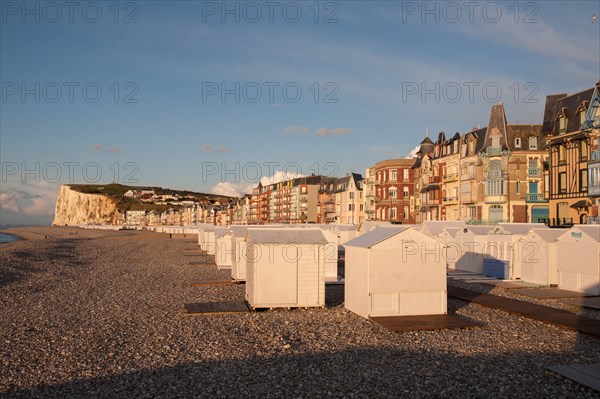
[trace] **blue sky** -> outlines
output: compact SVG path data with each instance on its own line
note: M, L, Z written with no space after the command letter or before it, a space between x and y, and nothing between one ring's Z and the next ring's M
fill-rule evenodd
M600 78L600 21L592 22L592 15L600 16L599 1L556 1L491 3L370 1L298 2L212 2L186 1L74 2L71 9L63 3L1 1L0 69L2 86L0 133L2 176L0 223L50 223L60 183L119 182L237 194L256 184L260 176L318 172L342 176L351 171L360 173L379 160L406 156L422 140L427 126L430 134L462 132L486 123L492 103L503 101L510 123L540 123L546 94L577 92L593 86Z

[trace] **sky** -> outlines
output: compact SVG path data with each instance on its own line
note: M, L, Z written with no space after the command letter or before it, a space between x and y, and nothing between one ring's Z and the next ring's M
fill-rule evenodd
M380 160L410 156L427 131L433 137L443 130L448 136L487 124L492 103L503 102L509 123L542 123L545 99L548 94L579 92L593 86L600 78L600 20L600 1L477 2L347 1L246 2L226 1L123 1L24 2L1 0L0 41L0 157L2 168L0 195L0 224L51 224L60 184L79 183L149 185L241 196L263 179L315 174L342 176L353 171L359 173Z

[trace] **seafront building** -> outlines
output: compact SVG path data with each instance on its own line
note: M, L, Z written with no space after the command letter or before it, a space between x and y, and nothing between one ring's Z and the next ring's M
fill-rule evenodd
M259 183L250 194L228 203L192 203L163 212L125 211L113 223L152 225L157 224L193 225L203 223L222 225L237 224L278 224L317 223L360 224L365 221L386 221L399 224L412 224L427 221L463 221L469 224L496 224L502 222L540 222L552 226L599 222L598 207L600 203L600 82L593 87L573 95L562 94L548 95L541 124L508 123L504 104L492 105L487 125L462 133L447 134L441 131L432 141L427 130L415 157L383 160L365 169L365 174L349 173L344 177L305 176L265 185ZM167 200L149 191L137 190L125 194L143 200Z

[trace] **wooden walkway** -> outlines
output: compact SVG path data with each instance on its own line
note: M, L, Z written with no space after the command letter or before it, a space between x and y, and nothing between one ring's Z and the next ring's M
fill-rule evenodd
M443 314L445 315L430 315L408 316L396 316L374 317L370 317L371 320L381 325L391 331L396 332L424 330L433 330L458 328L479 327L483 325L482 323L460 317L453 315Z
M579 292L571 291L555 288L541 288L539 289L520 289L519 291L515 291L515 293L535 298L549 299L562 298L575 298L592 297L596 295Z
M584 364L564 365L548 367L548 369L561 375L571 380L600 392L600 363L596 363L594 364Z
M600 310L600 297L595 297L591 298L579 298L566 300L564 301L565 303L577 306L589 308L596 309Z
M518 300L498 296L489 294L484 294L462 288L451 286L447 286L448 296L496 309L519 315L553 325L581 332L600 337L600 321L578 315L564 310L552 308Z
M228 285L239 284L234 281L230 279L228 280L211 280L205 279L207 280L200 280L192 281L189 286L204 286L223 285Z
M233 301L210 302L186 304L184 306L184 311L183 315L189 316L198 315L212 315L225 314L246 313L251 312L245 301L241 300Z

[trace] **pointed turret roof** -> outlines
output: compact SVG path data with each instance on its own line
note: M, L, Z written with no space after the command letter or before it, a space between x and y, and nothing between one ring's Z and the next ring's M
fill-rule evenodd
M487 128L484 147L499 146L503 148L507 148L508 139L507 138L507 122L503 104L499 103L492 106L489 122Z

